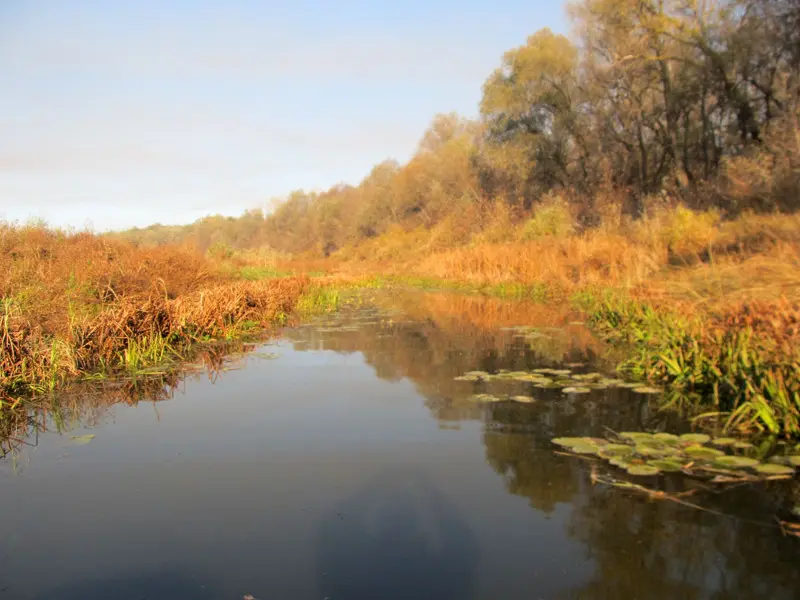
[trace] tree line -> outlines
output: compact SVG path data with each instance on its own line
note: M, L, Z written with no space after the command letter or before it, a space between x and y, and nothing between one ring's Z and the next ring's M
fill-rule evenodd
M575 32L570 38L543 28L506 53L483 85L479 119L470 120L453 113L436 115L407 164L388 161L377 164L358 185L337 185L322 193L294 192L271 211L250 211L239 219L211 217L184 228L157 227L127 232L126 236L150 243L190 239L203 248L220 241L237 248L264 245L286 252L309 252L328 255L345 246L383 234L392 228L429 228L466 208L501 202L518 219L530 214L541 200L556 193L570 202L582 225L591 228L609 202L636 217L652 196L668 196L698 208L714 206L733 213L746 208L794 210L800 200L800 4L794 0L584 0L567 6Z

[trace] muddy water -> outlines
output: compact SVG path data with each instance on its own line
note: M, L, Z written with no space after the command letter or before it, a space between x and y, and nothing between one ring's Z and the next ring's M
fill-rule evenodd
M291 330L224 368L204 375L61 398L61 410L32 413L27 431L3 442L14 450L0 462L0 599L239 599L248 593L260 600L414 598L448 599L661 598L700 599L796 598L800 594L799 539L781 536L773 517L793 502L791 481L691 497L704 510L593 484L589 462L554 454L549 440L556 435L599 435L605 429L658 428L683 432L687 425L655 411L646 398L624 389L600 390L584 396L566 396L558 390L507 389L508 393L534 393L536 402L477 403L470 397L487 385L453 380L467 370L527 369L571 365L574 370L606 369L597 345L573 315L555 309L451 295L395 294L362 301L335 316ZM522 338L508 326L539 324L538 335Z

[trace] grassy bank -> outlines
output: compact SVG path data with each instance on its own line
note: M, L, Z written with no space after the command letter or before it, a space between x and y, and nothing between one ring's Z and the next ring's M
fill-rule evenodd
M454 248L433 250L412 234L391 233L326 259L284 261L283 267L298 272L309 270L329 272L321 281L357 284L368 288L395 285L534 300L545 303L571 304L582 309L594 330L611 345L627 349L630 358L620 366L634 375L671 386L666 401L696 414L726 418L730 429L800 436L800 229L800 216L783 214L745 214L724 221L718 213L692 211L679 206L658 208L640 219L619 219L582 232L565 206L556 218L551 206L535 227L526 222L506 230L506 241L486 243L479 240ZM550 231L534 239L523 239L525 230ZM562 223L547 229L542 223Z
M309 287L307 276L250 281L233 277L217 263L189 248L170 246L147 249L85 233L70 234L39 227L16 227L0 225L0 400L5 406L31 393L47 391L90 375L110 376L122 372L136 372L153 365L180 361L188 347L199 342L233 338L286 320Z

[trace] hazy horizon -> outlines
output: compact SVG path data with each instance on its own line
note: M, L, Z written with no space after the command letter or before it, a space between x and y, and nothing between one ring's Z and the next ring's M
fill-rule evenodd
M145 2L121 5L99 2L9 1L0 4L0 73L6 86L0 100L0 219L12 221L40 218L55 226L90 227L100 230L187 223L210 214L237 215L297 189L320 190L341 182L355 184L377 163L388 158L407 160L435 113L454 111L475 117L483 81L499 63L503 52L524 42L527 36L542 27L565 31L562 4L505 0L494 4L437 0L396 6L347 1L332 9L325 2L277 3L251 2Z

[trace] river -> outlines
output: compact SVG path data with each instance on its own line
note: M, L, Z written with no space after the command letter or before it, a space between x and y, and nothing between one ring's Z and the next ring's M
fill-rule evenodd
M783 535L775 525L774 512L798 495L793 481L753 485L694 499L704 510L592 483L590 462L554 453L553 436L602 435L606 428L689 430L677 416L658 414L649 398L623 388L570 397L555 389L533 391L533 401L480 403L471 398L480 384L453 379L469 370L527 369L568 365L574 369L610 369L597 343L569 310L450 294L410 292L368 295L333 315L284 331L217 369L144 385L95 387L63 395L60 410L36 411L26 433L0 463L0 599L240 599L249 594L258 600L475 599L788 599L800 596L799 539ZM513 325L540 324L540 335L520 337ZM519 382L517 394L531 391Z

